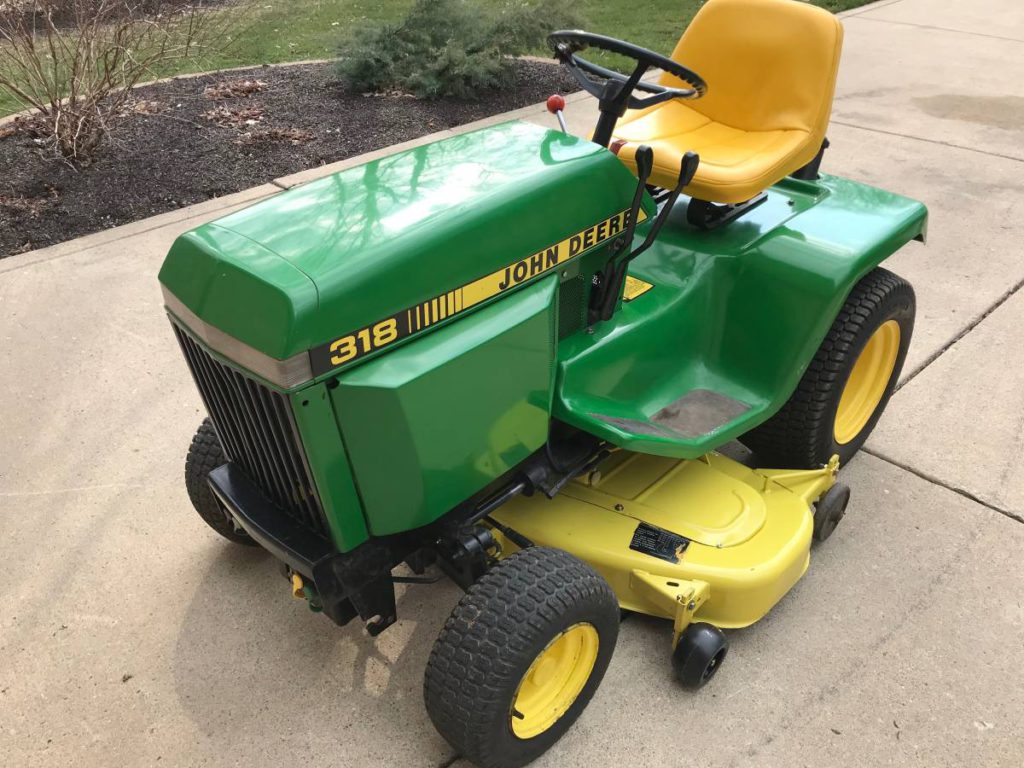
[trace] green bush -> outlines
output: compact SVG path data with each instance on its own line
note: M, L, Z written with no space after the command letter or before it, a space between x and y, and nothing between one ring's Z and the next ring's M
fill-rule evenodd
M511 57L542 46L546 35L554 29L580 26L580 20L573 3L556 0L512 0L496 8L465 0L416 0L407 15L399 24L357 28L351 33L342 49L338 70L352 88L372 92L404 91L422 98L456 97L470 100L481 92L507 84L511 77Z

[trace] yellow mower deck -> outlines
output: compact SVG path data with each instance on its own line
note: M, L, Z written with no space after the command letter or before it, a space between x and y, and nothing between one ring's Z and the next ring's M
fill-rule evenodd
M540 545L564 549L589 563L608 580L623 608L674 620L676 639L691 621L702 621L724 628L742 628L762 618L800 578L808 567L813 525L812 504L834 484L839 462L836 457L823 469L802 471L752 469L714 452L695 460L678 460L619 451L588 476L574 480L552 501L542 496L516 499L500 508L491 517ZM495 530L505 555L517 550L515 544Z

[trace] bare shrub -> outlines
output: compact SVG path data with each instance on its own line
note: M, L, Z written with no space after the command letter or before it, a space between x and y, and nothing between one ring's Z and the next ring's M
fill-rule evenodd
M181 0L0 0L0 87L28 109L35 109L46 130L46 143L61 156L77 164L87 163L110 131L115 120L129 113L130 89L144 79L150 79L168 71L178 61L198 58L212 49L222 47L227 39L228 15L208 12L204 0L186 3Z

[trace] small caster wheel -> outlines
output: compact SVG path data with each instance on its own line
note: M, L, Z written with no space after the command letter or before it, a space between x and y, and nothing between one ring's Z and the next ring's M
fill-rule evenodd
M721 630L707 623L700 622L689 625L682 634L673 653L672 662L677 679L684 687L695 690L701 688L713 677L724 660L729 647L727 639Z
M815 506L813 529L813 537L816 542L823 542L828 539L844 516L850 497L850 489L846 484L836 483L821 497Z

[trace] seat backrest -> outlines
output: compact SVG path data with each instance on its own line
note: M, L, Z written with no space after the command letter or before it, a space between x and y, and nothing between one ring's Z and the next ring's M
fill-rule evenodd
M696 15L676 46L671 57L703 76L708 85L708 93L703 98L688 102L688 106L714 121L742 130L752 131L797 129L824 136L830 116L843 38L842 25L833 14L799 0L709 0ZM676 77L665 74L660 81L665 84L686 88Z

